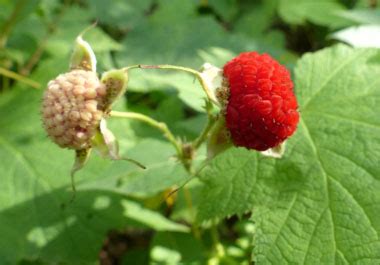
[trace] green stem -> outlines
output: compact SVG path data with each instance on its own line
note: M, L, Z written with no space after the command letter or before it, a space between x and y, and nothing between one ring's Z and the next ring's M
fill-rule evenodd
M35 66L39 61L45 51L46 45L47 44L50 37L55 33L62 18L65 12L69 7L70 3L71 5L71 0L65 0L58 13L54 18L54 20L49 23L48 22L47 28L48 28L47 32L45 36L39 43L36 49L24 66L23 66L19 72L23 75L28 75Z
M213 118L209 118L207 123L203 130L198 138L194 140L193 145L193 147L195 150L199 148L203 142L207 139L209 133L213 126L215 122L215 119Z
M127 112L111 111L110 114L111 117L115 117L126 118L140 121L145 123L161 131L163 134L168 140L168 141L172 143L176 150L179 157L180 159L182 156L182 148L180 143L175 137L169 129L165 123L159 122L145 115L138 113L131 112Z
M2 88L0 90L1 91L3 92L9 90L10 82L9 83L10 79L8 77L4 76L2 79Z
M185 187L184 186L183 191L184 197L187 205L189 209L190 215L191 213L191 218L194 220L192 224L192 231L196 239L201 239L201 233L195 221L196 217L195 209L194 209L192 197L190 191Z
M206 102L206 109L208 116L207 124L206 125L202 131L198 138L193 141L192 145L194 149L194 150L198 149L201 145L207 138L209 133L216 121L216 117L212 114L212 104L211 104L208 102Z
M192 74L197 78L201 85L201 86L205 93L209 101L215 103L213 104L219 105L219 104L213 95L212 91L211 90L202 76L200 72L190 68L185 67L166 64L158 65L144 65L140 64L138 65L134 65L123 68L126 72L130 69L134 69L138 68L143 69L161 69L174 70L183 71Z
M0 74L2 75L13 79L26 84L32 87L37 89L41 88L41 87L40 83L37 82L19 74L8 70L4 68L0 67Z

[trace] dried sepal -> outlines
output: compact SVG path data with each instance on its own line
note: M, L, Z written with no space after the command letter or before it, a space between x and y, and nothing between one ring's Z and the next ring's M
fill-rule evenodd
M95 150L99 152L102 157L111 159L112 160L125 160L133 163L141 168L145 169L145 166L144 166L140 163L132 159L123 157L120 157L119 152L119 147L118 142L116 138L112 132L107 128L106 122L103 118L100 123L100 125L96 134L92 140L92 144Z
M218 102L216 95L216 90L221 86L223 78L223 70L209 63L204 63L201 68L201 70L200 75L202 79L204 84L206 85L206 89L208 90L208 97L209 95L211 101L214 102Z
M75 181L74 182L75 173L81 169L87 162L91 152L91 148L85 148L87 149L75 150L75 161L70 173L71 177L71 183L73 194L71 201L73 201L75 197L76 194Z
M80 69L88 71L96 72L96 57L89 43L82 38L82 34L76 38L74 49L71 57L70 64L70 69Z
M276 158L282 158L283 154L285 153L286 147L286 141L277 146L269 149L265 151L261 151L260 153L265 156L267 157Z
M100 108L105 111L109 111L111 107L114 102L126 92L128 80L128 75L126 71L122 70L111 70L107 72L106 72L102 75L101 82L104 86L106 91L106 95L103 97Z

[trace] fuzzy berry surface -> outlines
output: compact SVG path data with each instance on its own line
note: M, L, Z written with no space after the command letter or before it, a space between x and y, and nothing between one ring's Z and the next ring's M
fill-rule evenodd
M223 69L223 73L229 94L227 103L225 107L226 122L226 126L230 133L233 143L237 146L263 151L276 146L280 144L295 132L299 119L298 106L296 98L293 92L293 83L289 71L270 56L266 54L259 54L256 52L245 52L226 63Z
M44 127L49 137L57 144L62 147L79 150L90 147L91 143L91 139L95 134L103 115L103 111L99 107L106 93L105 85L101 84L95 72L80 70L74 70L67 73L59 75L57 78L49 82L43 98L42 111L42 118Z

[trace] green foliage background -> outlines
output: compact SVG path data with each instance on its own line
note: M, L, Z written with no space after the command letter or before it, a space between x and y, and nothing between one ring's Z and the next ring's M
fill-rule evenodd
M378 49L350 47L332 39L332 33L351 26L380 24L380 17L376 1L356 0L132 0L126 1L76 0L0 0L0 264L292 264L380 264L380 55ZM206 61L221 67L227 61L242 51L253 50L269 53L292 71L300 107L301 119L297 132L288 142L285 156L280 160L265 158L256 152L233 148L218 156L192 181L167 201L166 194L189 179L188 174L174 158L175 150L159 133L143 124L126 120L109 120L110 127L120 140L122 153L144 163L148 169L141 170L128 163L106 161L93 154L88 165L77 176L78 194L74 203L68 203L71 196L69 172L73 162L74 152L60 149L47 138L42 128L39 115L41 98L46 83L60 73L68 70L69 57L75 37L96 20L99 26L85 34L85 38L92 46L97 56L99 72L135 64L156 64L169 63L198 69ZM116 109L141 112L168 124L173 131L184 139L194 139L206 121L203 105L203 93L193 78L182 73L132 70L127 96L118 102ZM205 158L204 147L197 155L197 162Z

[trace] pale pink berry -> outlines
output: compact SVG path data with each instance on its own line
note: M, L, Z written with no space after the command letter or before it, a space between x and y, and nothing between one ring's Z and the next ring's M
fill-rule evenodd
M55 79L49 82L43 98L42 114L44 127L49 137L60 146L72 149L79 150L91 147L91 139L95 134L98 128L100 121L103 116L103 110L99 108L102 104L106 88L99 80L95 72L83 70L74 70L60 75Z

